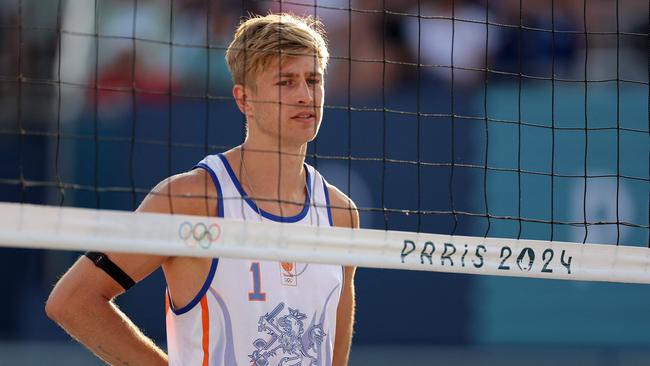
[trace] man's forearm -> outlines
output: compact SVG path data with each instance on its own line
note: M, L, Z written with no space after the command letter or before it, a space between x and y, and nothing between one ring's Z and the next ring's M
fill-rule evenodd
M341 329L337 329L337 333L335 342L333 360L333 366L344 366L348 365L351 345L352 337L352 325L350 324L349 326L341 327Z
M353 333L354 315L355 308L354 285L353 281L355 270L353 267L345 267L345 276L346 282L342 296L339 302L339 306L337 310L336 331L336 335L334 347L333 362L333 366L344 366L348 364Z
M96 355L111 365L168 365L167 356L128 319L114 304L103 299L96 299L89 303L79 304L83 308L72 306L62 314L53 317L69 334L92 351Z

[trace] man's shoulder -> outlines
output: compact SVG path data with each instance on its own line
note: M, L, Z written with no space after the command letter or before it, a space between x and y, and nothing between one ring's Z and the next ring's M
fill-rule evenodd
M152 189L152 192L159 193L170 194L176 196L186 196L194 194L203 194L211 188L214 190L209 173L203 169L194 169L189 171L170 176L161 181L157 186Z
M358 210L353 200L335 186L328 183L326 183L325 188L328 192L330 200L330 209L332 214L332 218L334 226L349 227L357 228L359 224Z
M208 172L203 169L194 169L190 171L174 175L164 179L152 189L138 211L168 212L180 214L199 215L211 214L216 205L212 204L216 199L217 192L215 187Z
M324 189L328 192L329 199L332 207L344 206L347 207L350 205L356 209L356 205L354 203L351 198L350 198L337 187L327 181L323 175L316 168L306 163L304 164L309 167L315 172L316 172L315 176L318 177L320 176L323 180L324 185Z
M354 204L353 200L344 193L337 187L329 183L325 183L325 188L328 192L332 206L335 206L350 205L356 208L355 204Z

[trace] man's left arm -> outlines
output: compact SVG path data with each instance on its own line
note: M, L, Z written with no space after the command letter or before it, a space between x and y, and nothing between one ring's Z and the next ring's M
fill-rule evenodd
M344 286L337 310L336 331L336 335L334 347L333 365L338 366L347 365L352 341L355 307L354 276L356 267L345 267L345 273Z
M334 347L333 366L343 366L348 364L353 331L355 304L354 275L355 277L356 267L344 267L344 278L343 289L337 310L336 329L336 335ZM334 226L351 228L355 229L359 228L359 218L357 209L353 201L335 187L330 185L328 186L331 208L332 218Z

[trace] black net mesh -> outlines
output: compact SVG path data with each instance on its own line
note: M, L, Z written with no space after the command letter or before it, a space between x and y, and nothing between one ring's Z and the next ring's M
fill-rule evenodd
M205 155L226 150L242 142L243 120L234 103L223 54L242 15L283 11L319 17L326 27L332 58L327 73L324 121L317 140L310 144L307 160L359 205L363 227L427 232L648 246L650 209L648 87L648 2L623 0L614 2L546 1L351 1L115 1L89 1L4 1L0 15L0 103L0 200L13 202L133 210L156 183L173 174L188 170Z

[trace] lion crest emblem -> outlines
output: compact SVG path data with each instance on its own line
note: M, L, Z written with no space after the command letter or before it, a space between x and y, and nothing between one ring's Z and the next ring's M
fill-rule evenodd
M277 366L313 366L320 365L321 345L326 334L323 329L322 324L313 324L305 328L306 315L298 310L289 307L286 314L281 314L285 307L285 303L280 303L271 312L261 316L258 322L258 332L262 332L268 335L267 339L258 338L253 342L254 350L249 356L251 363L257 366L270 366L273 360Z

